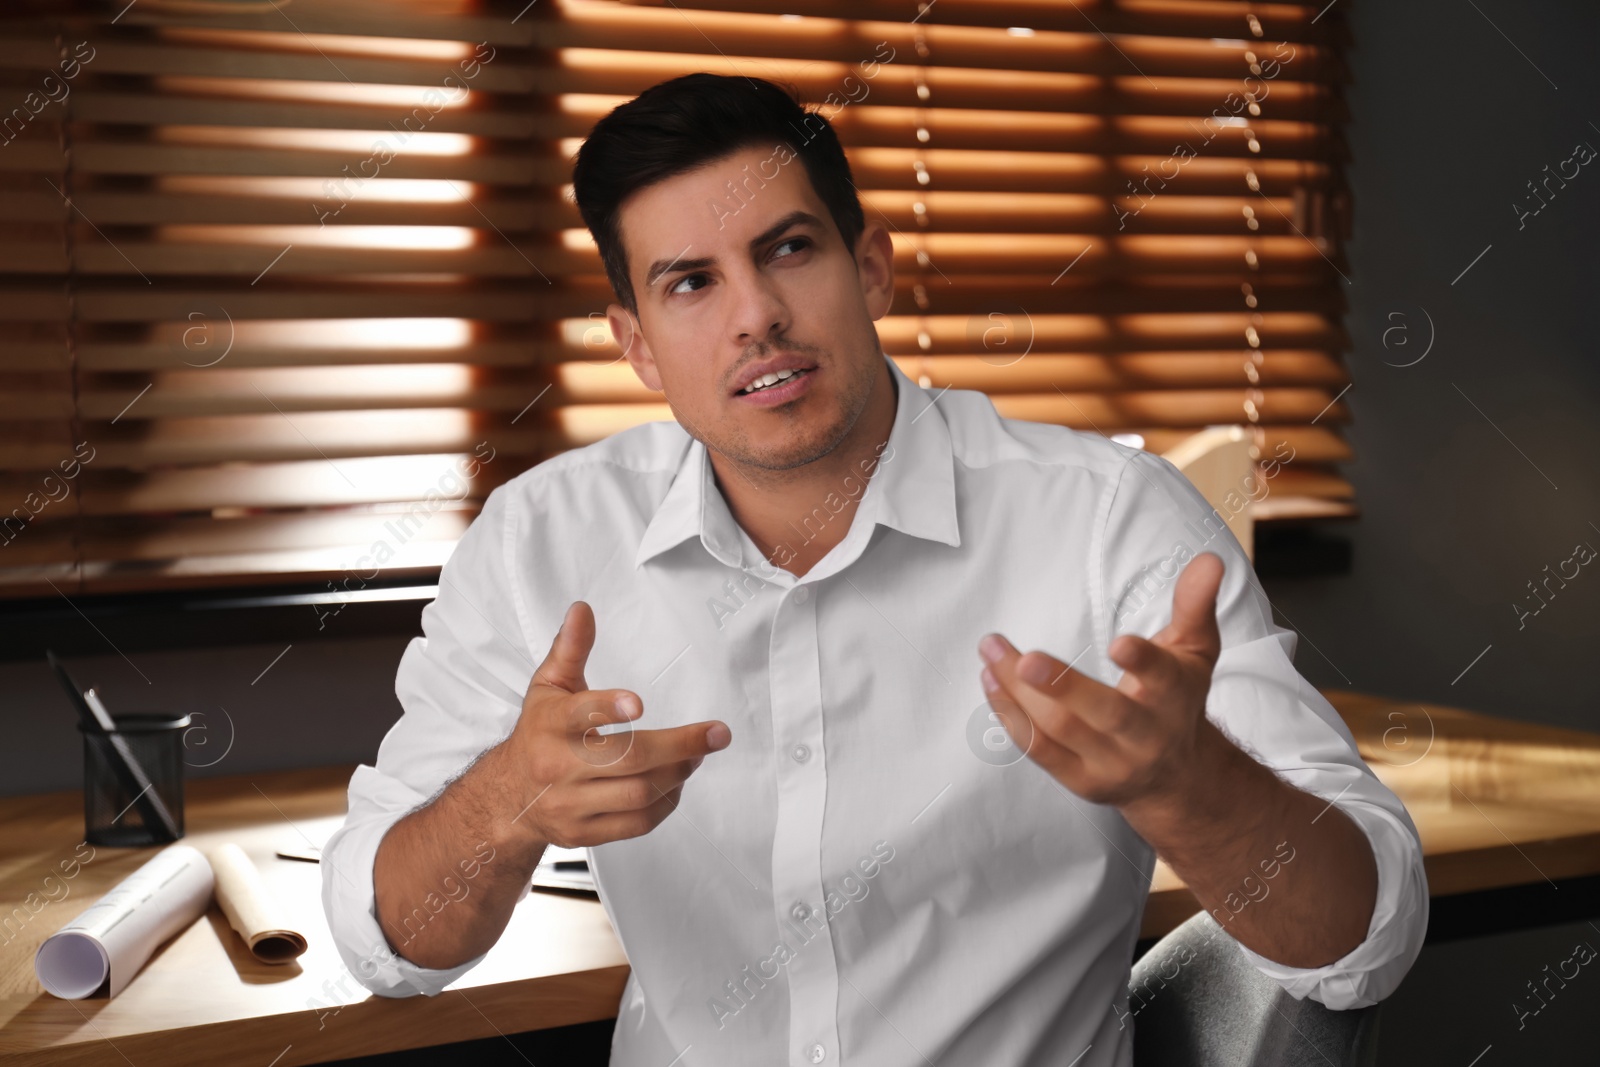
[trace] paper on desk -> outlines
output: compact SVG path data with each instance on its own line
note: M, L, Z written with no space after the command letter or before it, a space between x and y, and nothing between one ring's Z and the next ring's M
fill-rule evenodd
M65 999L84 999L106 986L110 997L116 996L162 943L203 915L210 903L214 882L213 870L201 851L182 843L169 845L41 944L35 955L35 972L46 991Z
M584 848L567 848L548 844L533 874L532 883L533 888L551 888L597 893L597 888L588 861L588 850ZM581 861L585 864L581 867L558 868L554 865L558 862L574 864Z
M215 896L221 909L256 959L269 964L287 963L305 952L307 944L304 934L291 928L276 899L243 849L231 842L208 848L205 853L215 875Z

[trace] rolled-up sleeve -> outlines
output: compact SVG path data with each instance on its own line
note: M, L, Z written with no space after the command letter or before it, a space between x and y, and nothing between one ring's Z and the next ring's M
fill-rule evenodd
M422 634L408 645L397 672L396 693L404 712L381 741L375 764L358 766L348 787L348 816L321 849L322 901L335 943L346 966L363 986L381 996L435 995L482 960L483 954L448 970L419 967L393 951L376 917L373 866L380 841L397 820L429 802L480 755L511 733L534 668L523 624L524 614L510 550L514 518L503 486L492 493L442 569L437 598L422 611ZM476 842L461 842L462 860L472 859Z
M1207 716L1246 751L1288 783L1337 807L1362 829L1370 843L1378 872L1377 898L1365 940L1341 959L1316 969L1287 967L1238 945L1251 963L1298 999L1307 997L1338 1010L1367 1006L1387 997L1399 984L1419 953L1427 924L1428 894L1418 831L1402 804L1361 759L1350 731L1331 704L1292 665L1298 634L1273 623L1272 609L1246 554L1219 514L1178 469L1162 457L1131 449L1107 508L1102 557L1108 640L1128 631L1149 638L1169 624L1176 577L1191 558L1209 550L1223 559L1225 571L1217 601L1222 645L1207 701ZM1239 506L1270 491L1270 484L1258 473L1234 495Z

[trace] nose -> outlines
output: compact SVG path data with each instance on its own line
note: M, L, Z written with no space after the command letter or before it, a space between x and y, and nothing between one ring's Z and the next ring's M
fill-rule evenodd
M731 304L729 329L735 344L741 348L768 343L772 338L781 336L788 331L792 323L788 306L769 276L758 270L751 269L730 280L734 290L734 298Z

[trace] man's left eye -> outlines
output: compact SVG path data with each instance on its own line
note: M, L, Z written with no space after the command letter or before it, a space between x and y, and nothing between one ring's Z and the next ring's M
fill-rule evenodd
M794 245L801 249L809 246L809 240L801 237L795 237L787 240L778 245L775 250L785 248L783 247Z

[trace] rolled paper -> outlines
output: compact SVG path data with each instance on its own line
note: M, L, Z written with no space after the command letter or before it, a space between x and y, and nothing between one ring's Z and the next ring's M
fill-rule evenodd
M286 964L306 951L307 941L303 933L292 929L279 903L245 852L237 844L225 843L205 850L215 876L215 897L230 924L243 940L255 958L267 964Z
M47 992L64 999L84 999L105 988L111 998L120 992L162 943L194 922L206 912L212 896L214 877L212 867L198 849L178 842L157 854L41 944L35 955L35 973Z

